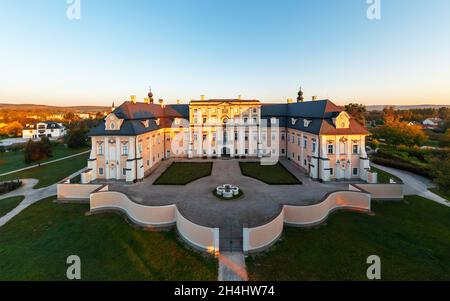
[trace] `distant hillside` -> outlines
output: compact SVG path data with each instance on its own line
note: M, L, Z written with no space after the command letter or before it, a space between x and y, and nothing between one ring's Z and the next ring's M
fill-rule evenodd
M66 107L54 106L39 105L29 104L8 104L0 103L0 110L6 110L33 111L31 110L38 111L46 111L69 112L102 112L110 110L110 107L98 106L70 106Z
M450 105L370 105L365 107L368 109L366 110L371 111L379 111L384 109L385 107L392 106L396 109L402 110L415 109L422 109L433 108L438 109L442 107L445 107L450 108Z

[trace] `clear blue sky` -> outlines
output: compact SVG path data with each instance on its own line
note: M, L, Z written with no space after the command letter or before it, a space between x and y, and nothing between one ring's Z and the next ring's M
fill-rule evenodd
M450 0L382 0L381 21L371 21L366 18L367 0L231 0L81 0L81 20L73 21L66 18L67 0L0 0L0 102L71 105L76 104L108 105L113 101L119 103L135 93L140 99L146 95L149 84L153 87L155 98L163 98L167 101L198 99L201 93L210 98L231 98L241 94L244 98L257 99L267 102L285 102L287 98L295 98L299 85L303 86L306 97L330 98L340 104L354 101L367 104L412 104L425 103L450 104Z

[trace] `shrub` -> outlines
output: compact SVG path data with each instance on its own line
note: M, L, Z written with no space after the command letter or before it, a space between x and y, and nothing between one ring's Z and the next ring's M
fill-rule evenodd
M14 181L12 181L4 182L0 183L0 194L8 193L9 192L17 189L22 185L22 181L18 180Z
M370 159L374 163L389 167L395 168L403 170L412 172L419 175L432 179L433 178L433 174L431 173L430 168L426 167L417 166L410 163L404 162L403 161L389 158L378 157L374 157Z

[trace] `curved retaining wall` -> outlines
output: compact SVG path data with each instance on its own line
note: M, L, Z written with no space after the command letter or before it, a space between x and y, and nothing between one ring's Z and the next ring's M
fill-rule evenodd
M65 182L61 182L57 184L57 199L60 201L84 201L88 202L90 198L90 194L95 191L101 188L106 185L98 184L72 184Z
M91 194L90 201L91 211L94 212L102 210L112 210L117 209L123 211L135 223L145 227L163 227L172 225L176 222L175 213L175 205L152 207L141 205L131 201L126 195L118 192L106 191Z
M259 227L253 228L243 228L243 246L244 252L257 252L264 249L269 247L277 241L281 235L283 231L284 219L284 210L283 209L281 213L274 220L267 224Z
M319 224L326 220L329 214L335 210L344 209L353 210L363 212L369 212L371 208L371 197L369 193L354 191L342 191L332 193L326 197L324 201L318 204L307 206L284 206L280 215L268 224L254 228L243 228L243 244L245 253L252 253L261 251L269 247L278 240L282 233L284 224L295 226L311 226Z
M342 191L331 193L323 202L310 206L284 206L285 220L284 220L286 224L294 226L311 226L319 224L326 220L329 214L334 211L337 210L347 209L368 212L371 208L371 198L370 194L356 191Z
M214 254L218 254L219 250L219 228L211 228L198 225L183 217L176 207L176 223L177 229L181 237L188 243L192 246L199 249L205 250L209 253Z
M181 215L175 205L161 206L146 206L138 204L132 201L124 194L117 192L107 191L92 193L90 197L91 212L97 212L113 210L118 210L124 212L130 220L139 225L147 228L164 227L171 226L175 224L180 235L185 241L195 248L216 255L219 250L219 229L204 227L193 223Z

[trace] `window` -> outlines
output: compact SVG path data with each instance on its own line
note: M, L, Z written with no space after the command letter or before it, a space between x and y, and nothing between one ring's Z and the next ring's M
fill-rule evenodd
M256 114L257 113L257 109L255 108L253 108L253 113Z
M316 151L316 143L317 142L313 141L312 146L312 152L315 153Z
M253 123L256 124L257 124L257 118L253 118Z
M334 169L332 168L330 168L330 175L333 176L334 174Z
M126 176L127 169L125 168L123 168L122 171L122 175L125 176Z
M148 167L150 164L150 160L147 160L146 162Z
M285 149L282 149L281 152L284 156L285 153Z
M308 165L307 164L307 160L305 158L304 162L304 166Z
M203 141L205 141L207 140L207 134L203 134L203 139L202 137Z
M239 133L237 132L235 132L234 135L234 139L237 141L239 137Z
M138 145L138 149L139 153L142 153L142 145L140 142ZM159 145L159 142L158 143Z
M104 172L103 168L99 168L99 175L103 175L104 173Z
M113 131L115 127L115 124L113 123L112 124L111 122L110 127Z
M357 145L353 145L353 154L358 154L359 152L359 146Z
M248 133L245 133L245 141L249 141L248 140L249 136L248 138Z
M358 175L358 168L353 168L353 175L356 176Z
M328 154L333 154L334 152L334 145L330 144L328 146Z
M206 124L207 122L207 118L203 118L203 124Z
M285 136L284 132L281 136L281 140L284 141L285 140Z
M123 144L122 147L122 154L123 156L127 156L128 154L128 146L127 144Z
M194 113L198 113L198 109L194 109Z
M245 153L247 156L248 152L248 149L245 149Z
M297 142L298 146L301 146L301 139L299 136L297 139L298 141Z
M198 139L198 137L197 133L194 133L194 141L197 141Z
M307 138L304 138L303 144L303 148L306 149L307 149L307 145L308 141Z
M98 144L98 148L97 151L98 155L102 156L103 154L103 145L102 144Z
M301 160L299 154L297 157L297 161L300 161Z

